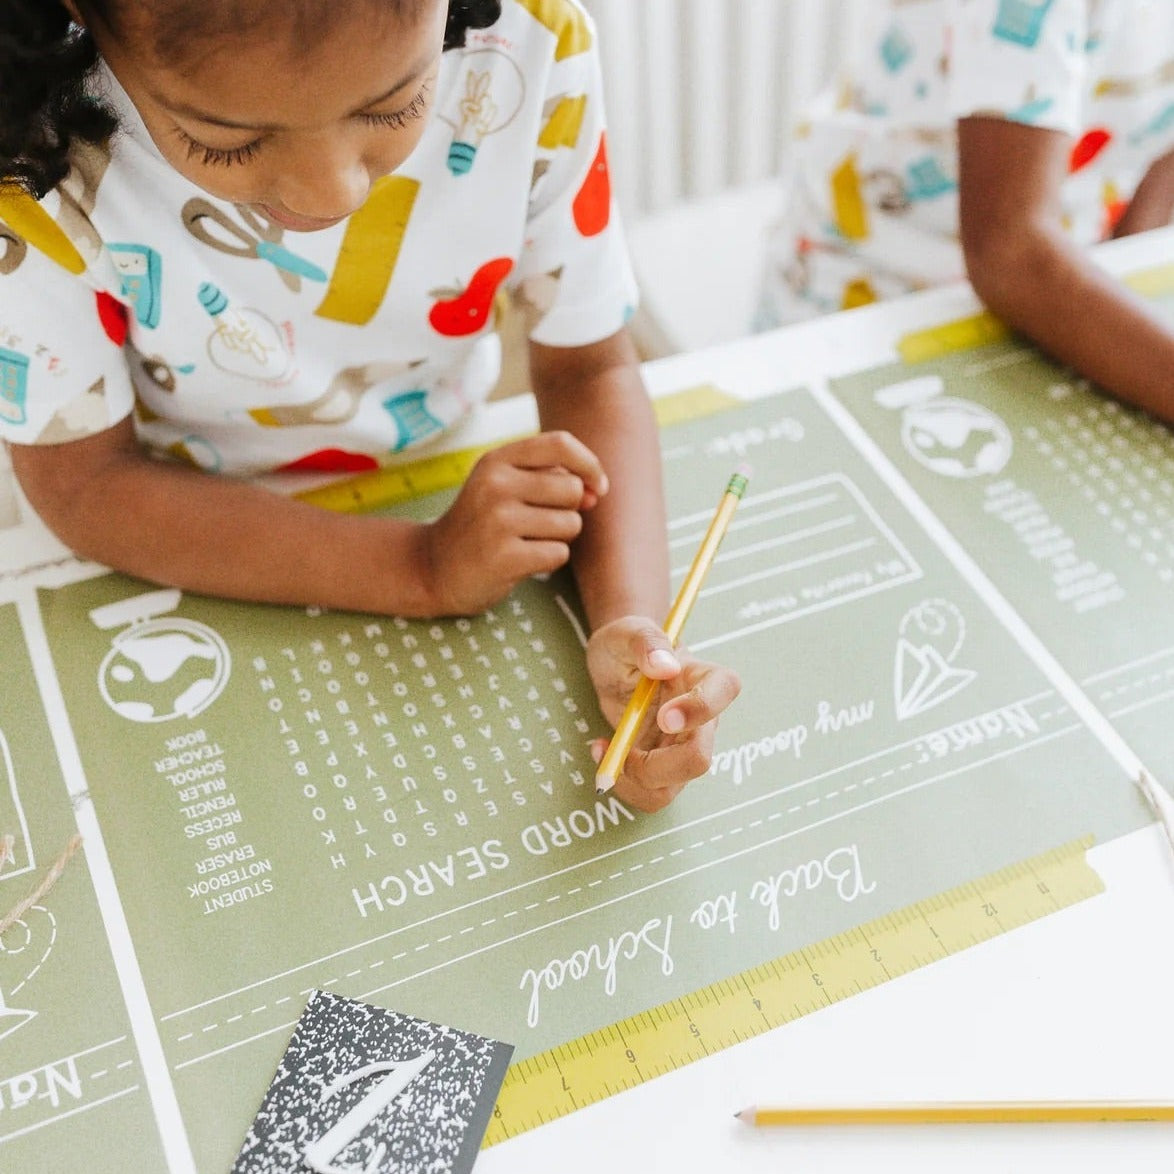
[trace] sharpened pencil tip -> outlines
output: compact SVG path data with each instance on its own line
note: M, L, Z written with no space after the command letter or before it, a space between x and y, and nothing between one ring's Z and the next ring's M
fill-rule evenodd
M616 779L608 774L601 773L596 775L596 795L603 794L611 790L615 785Z

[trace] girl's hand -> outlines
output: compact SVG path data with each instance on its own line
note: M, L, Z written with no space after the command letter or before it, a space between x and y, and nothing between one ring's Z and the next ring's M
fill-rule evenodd
M609 486L601 464L592 452L570 433L558 431L538 434L500 447L480 457L448 512L421 530L421 567L437 615L476 614L502 599L518 582L537 573L554 571L569 561L571 543L582 530L582 512L593 508Z
M738 695L742 684L734 670L693 658L684 648L673 650L662 628L647 618L629 616L613 621L594 632L587 645L587 665L603 714L614 727L642 675L662 682L639 737L629 754L613 792L626 803L652 813L668 805L690 781L709 771L718 717ZM607 746L607 739L598 739L591 748L597 764Z

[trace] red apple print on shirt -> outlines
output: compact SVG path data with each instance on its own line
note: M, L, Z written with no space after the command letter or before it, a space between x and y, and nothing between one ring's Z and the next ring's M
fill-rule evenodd
M606 134L601 134L597 152L586 177L573 202L572 208L574 223L583 236L590 237L602 232L608 225L610 214L611 191L606 148Z
M326 448L309 453L280 467L279 472L307 472L311 471L334 472L363 472L378 469L378 462L367 454L351 452L336 448Z
M128 319L126 307L106 292L102 291L95 294L98 316L107 336L115 345L120 347L124 344L128 331Z
M1104 148L1111 140L1111 133L1103 128L1091 128L1075 144L1070 152L1069 173L1075 173L1092 161Z
M429 322L439 334L449 337L457 337L476 333L484 327L488 319L498 287L513 268L513 260L503 257L486 262L478 268L464 289L455 291L445 290L433 290L431 295L438 298L429 314Z

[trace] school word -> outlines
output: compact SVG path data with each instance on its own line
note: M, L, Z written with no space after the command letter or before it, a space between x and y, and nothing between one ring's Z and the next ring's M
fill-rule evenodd
M519 989L528 993L527 1025L532 1028L537 1027L540 1020L542 991L557 991L567 982L578 983L593 976L602 976L604 993L609 997L614 996L618 988L618 968L621 961L633 962L642 953L651 953L659 962L660 973L667 978L673 973L674 965L670 952L672 916L650 918L638 931L627 930L608 938L606 945L594 943L575 951L567 957L553 959L537 970L527 969L520 980Z
M1114 573L1077 554L1074 540L1050 517L1033 492L1020 488L1012 479L1004 479L986 487L984 509L1009 526L1034 559L1050 568L1055 598L1060 602L1069 605L1079 614L1120 601L1125 594Z
M780 898L790 899L825 886L831 886L841 901L851 903L861 896L873 892L876 887L875 882L865 882L857 845L853 843L834 849L824 856L780 871L769 877L755 882L750 890L750 899L757 902L767 911L769 928L776 932L780 926Z

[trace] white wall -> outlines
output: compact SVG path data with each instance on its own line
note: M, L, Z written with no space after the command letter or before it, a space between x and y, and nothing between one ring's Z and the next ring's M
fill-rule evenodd
M790 128L811 94L828 80L851 22L853 7L868 0L583 0L597 21L608 105L611 168L621 209L629 219L663 210L680 201L777 174L785 162Z

